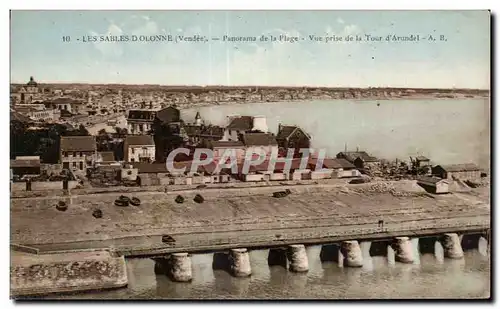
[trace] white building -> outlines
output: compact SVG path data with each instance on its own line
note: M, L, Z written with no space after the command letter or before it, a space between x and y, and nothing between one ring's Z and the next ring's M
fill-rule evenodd
M155 144L152 136L146 135L128 135L124 142L124 156L125 162L155 162Z

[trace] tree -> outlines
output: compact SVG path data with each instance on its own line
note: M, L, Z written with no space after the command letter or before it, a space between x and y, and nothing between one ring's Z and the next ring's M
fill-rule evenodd
M97 150L100 151L110 151L111 149L110 143L112 140L111 136L107 133L105 129L100 129L96 137Z
M11 148L10 152L10 156L13 160L16 156L29 155L36 155L40 156L41 160L46 163L57 163L59 159L60 139L61 136L70 136L89 135L87 130L81 124L78 130L68 130L66 126L61 124L45 124L42 129L32 130L28 130L27 125L21 122L12 119L10 126L10 144Z

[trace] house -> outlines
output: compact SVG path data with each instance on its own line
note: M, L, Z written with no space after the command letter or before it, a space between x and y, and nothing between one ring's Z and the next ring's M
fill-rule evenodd
M421 176L417 179L417 183L428 192L430 193L439 194L448 193L449 191L449 180L436 177Z
M374 166L376 166L380 164L380 163L379 159L368 154L367 152L363 151L346 151L344 152L339 152L336 157L339 159L345 159L356 166L356 168L364 169L368 169Z
M224 128L217 126L210 126L191 124L185 124L181 126L181 134L185 139L186 144L190 146L206 145L210 142L214 141L218 141L222 139L224 134Z
M143 135L147 134L152 130L152 126L156 115L156 111L147 109L135 109L133 110L129 110L127 118L127 125L128 133L134 135Z
M92 163L92 158L95 157L96 147L96 140L94 136L61 136L60 141L60 161L63 165L63 169L70 169L80 171L86 171L88 165Z
M304 148L310 148L310 142L311 138L309 134L308 134L299 127L297 126L287 126L279 124L278 131L278 135L277 133L276 139L280 148L288 149L291 148L299 149Z
M155 161L155 144L152 136L148 135L130 135L125 138L124 143L124 158L125 162L151 162Z
M15 111L27 116L36 121L53 122L59 120L60 116L60 110L54 109L44 109L44 105L38 104L29 104L25 105L18 105L15 107Z
M119 163L115 161L114 152L112 151L105 151L101 152L97 152L97 156L95 159L95 161L98 166L107 165L119 165Z
M445 179L451 180L455 179L466 180L475 180L479 179L481 175L481 171L479 167L472 163L467 163L465 164L438 165L432 168L432 174L438 177Z
M342 170L342 166L337 160L339 159L324 158L321 166L317 166L318 164L318 158L309 158L308 163L308 167L311 171L311 179L317 179L338 178L339 174Z
M136 180L140 186L147 186L160 185L162 180L167 182L163 184L169 184L168 171L165 163L154 163L138 162L134 162L122 170L122 179L131 179Z
M424 156L417 156L415 159L415 166L416 168L420 168L426 166L430 166L430 159Z
M342 170L338 172L338 176L339 178L360 177L361 175L360 171L356 168L356 166L345 159L338 159L338 158L333 160L341 166Z
M10 168L13 175L21 177L25 175L40 175L41 171L40 156L17 156L14 160L10 160Z
M268 129L265 117L261 116L238 116L234 117L229 117L230 120L224 131L224 140L234 141L238 141L242 135L248 132L258 132L267 133Z
M180 129L180 134L188 146L197 146L201 145L206 146L209 142L222 140L224 136L224 128L219 126L205 125L203 121L199 112L197 112L194 123L188 124L182 123Z
M318 170L316 166L317 164L317 158L310 158L308 162L308 167L313 171L310 176L314 179L336 178L360 177L361 173L356 168L354 165L345 159L331 158L327 158L323 159L323 165ZM330 177L327 175L330 174Z
M238 141L240 135L245 133L248 131L252 130L253 126L253 117L249 116L240 116L238 117L230 117L230 122L226 127L224 133L224 140L231 141Z
M180 114L180 110L174 105L173 105L160 110L156 113L156 119L160 121L163 124L168 124L181 122Z
M36 121L53 122L57 122L60 118L61 114L60 110L56 109L45 109L43 110L39 110L33 111L29 113L29 116Z
M61 116L65 114L70 114L74 115L84 111L84 107L85 103L83 100L77 100L67 97L62 97L51 100L43 101L42 103L46 109L56 109L60 111Z
M278 144L274 135L274 134L270 133L251 132L245 133L242 137L242 141L246 148L251 148L253 149L260 148L260 150L265 152L267 158L269 158L272 152L278 153Z

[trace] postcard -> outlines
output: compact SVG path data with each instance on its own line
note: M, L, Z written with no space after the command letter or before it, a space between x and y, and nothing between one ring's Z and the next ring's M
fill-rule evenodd
M449 11L250 11L240 10L186 11L12 10L10 24L10 204L10 294L12 299L85 299L234 300L491 299L490 116L491 17L489 10Z

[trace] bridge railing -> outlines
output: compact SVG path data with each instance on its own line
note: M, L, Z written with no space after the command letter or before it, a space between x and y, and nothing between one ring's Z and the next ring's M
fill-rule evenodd
M308 239L314 239L334 237L363 235L386 233L405 233L411 231L417 232L422 230L431 229L452 229L463 230L469 227L488 226L490 221L482 218L471 218L471 220L465 222L459 222L455 219L442 219L438 221L430 222L410 222L402 224L398 223L392 227L389 221L383 226L378 226L377 222L372 225L361 225L342 227L335 229L321 229L304 232L296 232L283 230L276 234L266 233L259 235L252 234L246 235L237 232L238 236L204 239L195 239L182 244L182 246L195 247L226 245L235 245L249 243L265 243L274 242L278 243L285 240L288 242L296 240L301 241Z

